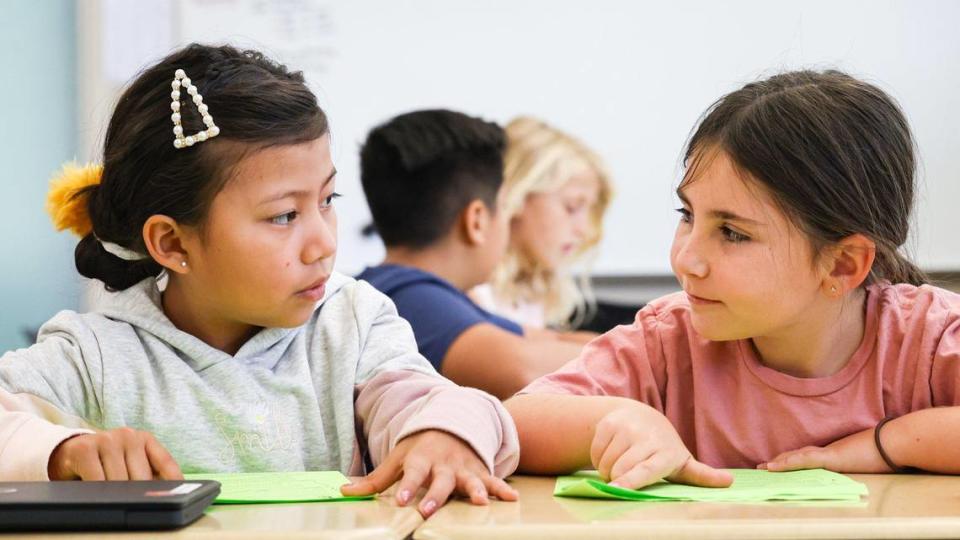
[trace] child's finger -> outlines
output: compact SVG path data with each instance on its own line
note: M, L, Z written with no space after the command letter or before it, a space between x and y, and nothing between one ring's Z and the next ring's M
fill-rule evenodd
M658 476L657 480L670 472L666 467L663 459L656 459L657 456L653 449L643 446L634 446L627 449L614 463L611 468L609 478L614 479L620 478L629 470L639 463L645 463L651 474Z
M816 468L827 468L825 462L822 458L822 453L817 449L801 449L801 450L790 452L778 457L777 459L769 463L767 467L769 471L779 472L803 469Z
M494 496L503 501L515 501L519 499L519 493L502 479L488 474L483 477L483 481L486 487L488 494Z
M123 447L108 437L105 437L98 446L98 453L101 464L106 480L115 481L121 481L129 479L126 466Z
M146 446L142 447L127 447L125 451L124 455L128 476L130 480L150 480L154 477L152 468L146 453Z
M396 493L396 499L401 506L405 505L412 500L413 496L425 482L430 473L430 463L415 456L406 458L403 464L403 468L402 477L399 482Z
M485 505L489 504L488 492L482 480L477 475L467 471L456 472L457 489L460 493L468 497L473 505Z
M616 486L632 489L637 489L653 483L661 479L663 477L657 473L659 472L652 469L649 461L636 462L631 468L621 475L613 478L610 484Z
M729 487L733 482L733 477L729 472L711 467L698 461L694 458L690 457L678 472L668 477L672 482L682 483L696 486L711 487Z
M174 457L151 435L147 434L145 441L144 448L146 456L150 464L151 469L156 473L155 476L165 480L183 480L182 472Z
M432 471L430 485L418 508L425 519L434 513L437 509L445 503L456 486L456 479L453 470L447 467L434 467Z
M107 479L98 454L95 452L84 452L76 457L76 459L71 461L72 468L74 472L81 480L88 481L101 481Z
M616 430L608 429L605 424L601 423L596 429L590 448L591 463L599 470L599 464L607 449L616 434Z
M605 449L599 460L599 462L594 465L602 478L610 479L612 477L614 464L620 459L622 455L630 449L630 441L628 437L618 436L614 436Z
M364 496L379 493L383 491L395 483L401 474L401 471L398 460L389 458L387 459L366 476L357 480L352 483L341 486L340 491L345 496Z

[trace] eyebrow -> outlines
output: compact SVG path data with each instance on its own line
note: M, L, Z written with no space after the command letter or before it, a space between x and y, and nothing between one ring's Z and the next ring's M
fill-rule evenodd
M290 190L288 191L282 192L269 196L258 203L259 206L287 198L294 198L303 197L309 195L309 192L304 190ZM326 178L321 186L321 191L330 183L337 174L337 170L334 168L328 177Z
M720 209L716 209L708 212L708 214L712 217L728 221L736 221L760 226L765 224L759 221L741 216L731 211ZM692 204L686 196L682 192L678 187L676 194L685 205L691 208L694 208Z

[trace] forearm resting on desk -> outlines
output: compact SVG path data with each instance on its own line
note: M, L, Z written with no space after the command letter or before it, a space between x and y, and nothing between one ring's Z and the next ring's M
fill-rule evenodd
M542 394L517 395L504 403L517 425L521 451L518 472L538 474L562 474L592 467L590 450L597 424L609 413L619 409L635 408L638 414L657 413L653 409L642 403L626 398L602 396L582 396Z
M912 467L930 472L950 474L960 474L960 407L938 407L912 412L887 422L880 431L880 443L891 462L898 467ZM881 456L875 440L875 428L869 428L842 438L824 447L810 446L782 453L760 467L775 471L781 471L814 468L823 468L844 473L889 473L891 469Z

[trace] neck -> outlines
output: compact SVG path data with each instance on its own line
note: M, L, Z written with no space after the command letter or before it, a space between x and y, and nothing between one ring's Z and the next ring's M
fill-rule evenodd
M466 291L485 281L484 277L478 277L475 261L467 248L447 242L442 244L418 250L402 247L388 247L383 264L393 264L412 267L434 274L447 281L459 290Z
M866 292L861 288L839 300L823 300L821 304L804 311L804 319L775 334L751 339L763 364L776 370L796 377L809 378L827 377L840 371L849 361L862 342L865 329L865 312Z
M201 299L205 296L197 292L190 292L182 281L171 276L167 286L162 295L162 310L177 329L193 335L209 345L230 355L234 355L244 343L252 337L261 328L220 317L210 311L208 306L200 305L197 299Z

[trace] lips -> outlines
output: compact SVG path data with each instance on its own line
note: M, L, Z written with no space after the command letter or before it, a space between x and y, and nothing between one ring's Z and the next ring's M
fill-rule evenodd
M713 300L695 295L689 292L686 292L689 300L692 305L714 305L722 303L717 300Z
M330 276L327 276L316 281L306 288L297 292L297 295L312 301L318 301L323 298L325 291L325 285Z

